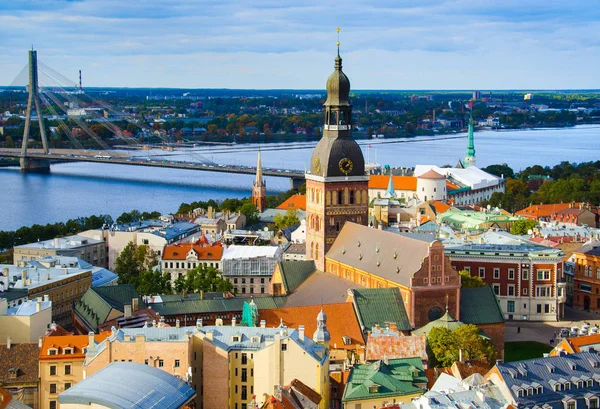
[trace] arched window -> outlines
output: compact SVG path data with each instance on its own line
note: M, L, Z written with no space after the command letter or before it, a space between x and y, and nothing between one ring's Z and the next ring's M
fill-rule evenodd
M326 205L331 205L331 193L332 192L328 191L326 193Z
M319 243L316 243L315 249L316 251L315 256L315 260L318 260L319 258Z
M337 191L337 204L343 204L343 193L340 189L340 191Z
M355 192L354 190L350 190L349 193L349 204L354 204L355 200Z
M368 192L365 190L363 190L362 193L362 202L363 204L367 204L368 202Z
M311 259L314 259L314 242L311 242L310 248L311 250L310 255Z

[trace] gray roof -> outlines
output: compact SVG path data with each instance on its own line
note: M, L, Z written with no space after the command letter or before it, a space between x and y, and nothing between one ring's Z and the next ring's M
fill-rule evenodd
M428 257L430 244L436 240L432 236L429 242L423 240L423 236L419 235L417 239L349 222L344 224L345 225L325 257L340 262L357 269L362 270L407 287L411 287L411 278L421 267L423 260Z
M498 300L491 286L476 288L461 288L460 307L460 320L466 324L472 324L476 325L496 323L502 323L505 321L503 312Z
M194 390L183 381L160 369L141 364L129 362L113 362L96 373L76 384L72 387L59 395L59 404L100 405L113 409L172 409L179 408L192 399L196 394Z
M497 365L498 370L512 396L519 406L527 407L548 405L554 409L564 409L563 402L571 399L583 400L586 395L600 396L600 357L597 352L581 352L575 354L534 359ZM530 395L519 396L519 390L528 389L534 387L534 393ZM554 386L558 383L563 384L570 383L570 388L566 391L562 386L560 391L555 391ZM577 381L583 381L583 387L577 387ZM542 387L541 393L537 393L536 387ZM591 386L587 386L588 379L592 381Z

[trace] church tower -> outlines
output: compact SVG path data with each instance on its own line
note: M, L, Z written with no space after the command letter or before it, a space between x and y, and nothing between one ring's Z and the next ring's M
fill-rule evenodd
M339 41L338 44L338 54L335 59L334 71L326 81L327 99L325 103L325 115L322 137L316 146L311 157L310 170L306 175L306 198L307 202L306 225L306 258L314 260L318 270L325 271L325 256L344 224L349 221L367 226L368 220L368 177L365 173L365 161L360 147L352 138L352 106L349 100L350 84L348 77L342 72L342 59L339 53Z
M468 144L464 161L464 168L474 166L476 162L475 153L474 140L473 129L473 125L472 110L471 110L469 119L468 130Z
M252 195L252 203L255 205L259 212L263 212L266 208L266 184L263 179L261 160L261 154L259 149L258 154L255 182L253 182Z

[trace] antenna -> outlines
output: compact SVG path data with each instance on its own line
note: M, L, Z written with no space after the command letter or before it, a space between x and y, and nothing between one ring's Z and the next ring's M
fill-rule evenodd
M80 68L79 73L79 92L82 93L83 93L82 86L82 72Z

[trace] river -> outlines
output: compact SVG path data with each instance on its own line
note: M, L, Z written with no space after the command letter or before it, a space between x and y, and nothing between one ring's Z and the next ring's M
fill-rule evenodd
M22 174L18 168L0 168L3 201L0 210L0 230L12 230L25 225L50 223L93 214L109 214L115 217L125 211L136 209L143 211L175 212L181 202L249 196L253 176L210 172L89 163L75 163L53 164L50 174ZM476 164L481 167L497 163L507 163L516 171L535 164L552 166L562 161L580 162L600 160L600 126L578 126L571 128L475 132ZM209 146L167 153L147 151L135 153L139 155L161 155L188 161L205 159L220 163L239 165L256 165L257 150L261 148L263 167L281 169L304 169L308 166L312 150L316 142L292 142L284 143L240 144L233 146ZM464 154L466 143L465 134L444 136L395 139L359 140L365 156L371 161L396 167L411 167L417 164L455 165ZM289 180L282 178L267 178L267 192L273 193L289 189Z

